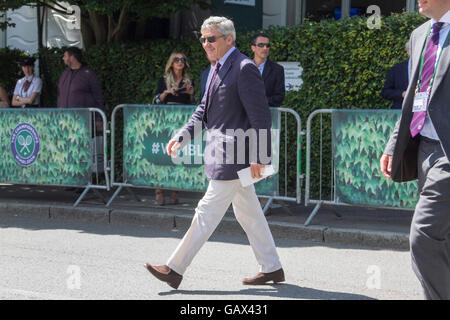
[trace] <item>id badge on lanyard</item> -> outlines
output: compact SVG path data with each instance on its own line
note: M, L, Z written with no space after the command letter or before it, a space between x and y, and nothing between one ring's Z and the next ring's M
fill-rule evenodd
M443 48L436 62L435 68L427 90L424 92L418 92L420 87L420 81L424 65L424 61L425 49L422 53L420 71L419 77L414 98L412 112L422 112L427 111L429 100L431 94L431 90L436 74L436 70L439 64L440 59L442 52ZM431 26L427 36L428 40L425 44L425 48L430 40ZM444 43L444 48L449 38L450 33L448 33L446 39Z
M412 111L415 112L420 112L427 111L427 107L430 95L428 91L424 92L417 92L414 97L413 107Z

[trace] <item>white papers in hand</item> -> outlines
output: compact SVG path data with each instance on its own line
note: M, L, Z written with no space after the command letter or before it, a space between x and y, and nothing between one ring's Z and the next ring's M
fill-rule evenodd
M262 174L262 178L252 178L251 173L251 169L252 168L248 167L237 172L238 175L242 186L246 187L259 181L275 173L275 171L272 165L266 165L263 170Z

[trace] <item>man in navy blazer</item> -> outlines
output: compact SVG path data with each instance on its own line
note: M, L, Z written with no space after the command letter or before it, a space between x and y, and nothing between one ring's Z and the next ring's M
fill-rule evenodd
M201 72L200 79L200 101L201 101L203 97L206 90L206 85L208 81L209 75L212 74L213 69L214 71L214 67L212 64L211 66L206 68Z
M201 89L200 93L200 97L199 101L201 101L203 97L206 90L206 85L213 73L216 62L214 57L211 57L207 54L206 56L210 63L210 66L206 68L201 72L200 79L200 89Z
M276 107L281 105L285 97L285 79L284 68L280 65L268 59L270 44L270 37L264 33L258 33L251 39L251 49L254 54L254 61L260 72L264 81L267 99L270 106Z
M393 101L392 109L401 109L403 101L409 82L409 60L402 62L395 65L389 70L386 81L382 90L381 94L383 98ZM410 55L409 42L406 44L408 56Z
M261 178L265 164L271 163L270 140L271 116L262 78L254 62L235 48L236 34L232 20L222 17L211 17L205 20L201 28L201 42L206 53L216 61L215 69L206 87L206 92L191 118L175 137L170 140L167 147L167 153L172 157L176 156L176 151L185 146L197 134L201 134L202 128L207 129L207 137L205 153L205 172L210 181L204 197L199 201L191 226L165 265L156 266L146 263L146 267L150 273L158 279L167 283L174 288L178 288L184 273L197 253L210 236L220 222L231 203L236 217L246 233L256 258L260 266L260 271L256 276L242 280L244 285L260 285L272 281L276 283L284 281L284 273L276 249L274 241L253 186L242 187L236 171L250 167L252 177Z

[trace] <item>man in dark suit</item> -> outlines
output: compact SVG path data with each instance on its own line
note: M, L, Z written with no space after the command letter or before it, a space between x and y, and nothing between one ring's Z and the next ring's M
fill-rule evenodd
M210 66L206 68L201 72L200 79L200 89L201 89L199 102L200 101L201 101L203 97L206 90L206 85L209 81L213 73L216 62L214 57L210 57L207 53L206 55L210 63Z
M395 65L389 70L386 81L382 90L381 94L383 98L393 101L392 109L401 109L403 101L409 82L409 60L402 62ZM409 41L406 45L408 56L410 56Z
M205 172L210 181L204 197L199 201L191 226L165 265L157 266L146 263L147 270L158 279L167 283L174 288L178 288L184 273L196 254L207 240L220 222L231 203L236 217L246 233L256 258L260 266L260 271L256 276L242 280L244 285L260 285L272 281L276 283L284 281L284 273L278 256L273 238L255 192L254 186L242 187L236 171L250 167L252 177L260 178L265 165L271 161L270 138L271 115L265 93L263 80L253 61L244 55L234 46L236 37L233 21L223 17L210 17L202 24L200 40L206 53L216 61L216 65L202 100L189 121L177 135L168 142L167 155L176 156L176 151L185 146L196 134L200 134L203 128L207 129L208 135L205 152ZM239 132L249 134L243 140Z
M281 106L282 103L285 97L285 81L284 68L278 64L268 59L270 44L270 39L268 35L263 33L259 33L252 38L251 43L251 49L254 54L254 61L260 72L264 81L267 98L270 106Z
M422 285L426 299L450 299L450 133L450 93L448 89L450 85L450 48L449 44L450 18L450 0L419 0L419 12L431 19L413 31L410 38L411 48L411 81L404 99L401 118L396 125L380 160L381 170L384 176L398 182L413 180L418 178L419 198L413 217L410 234L410 243L413 269Z

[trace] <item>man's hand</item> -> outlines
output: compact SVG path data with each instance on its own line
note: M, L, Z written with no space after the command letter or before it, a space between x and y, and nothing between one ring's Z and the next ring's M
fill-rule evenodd
M252 178L262 178L263 174L263 170L265 166L265 165L253 163L251 165L250 163L251 173Z
M391 177L392 161L392 156L390 155L383 154L381 158L380 159L380 166L382 174L387 178L389 179L393 178Z
M175 158L177 157L177 155L176 151L180 148L181 144L179 142L172 140L170 140L166 148L167 154L172 157Z

